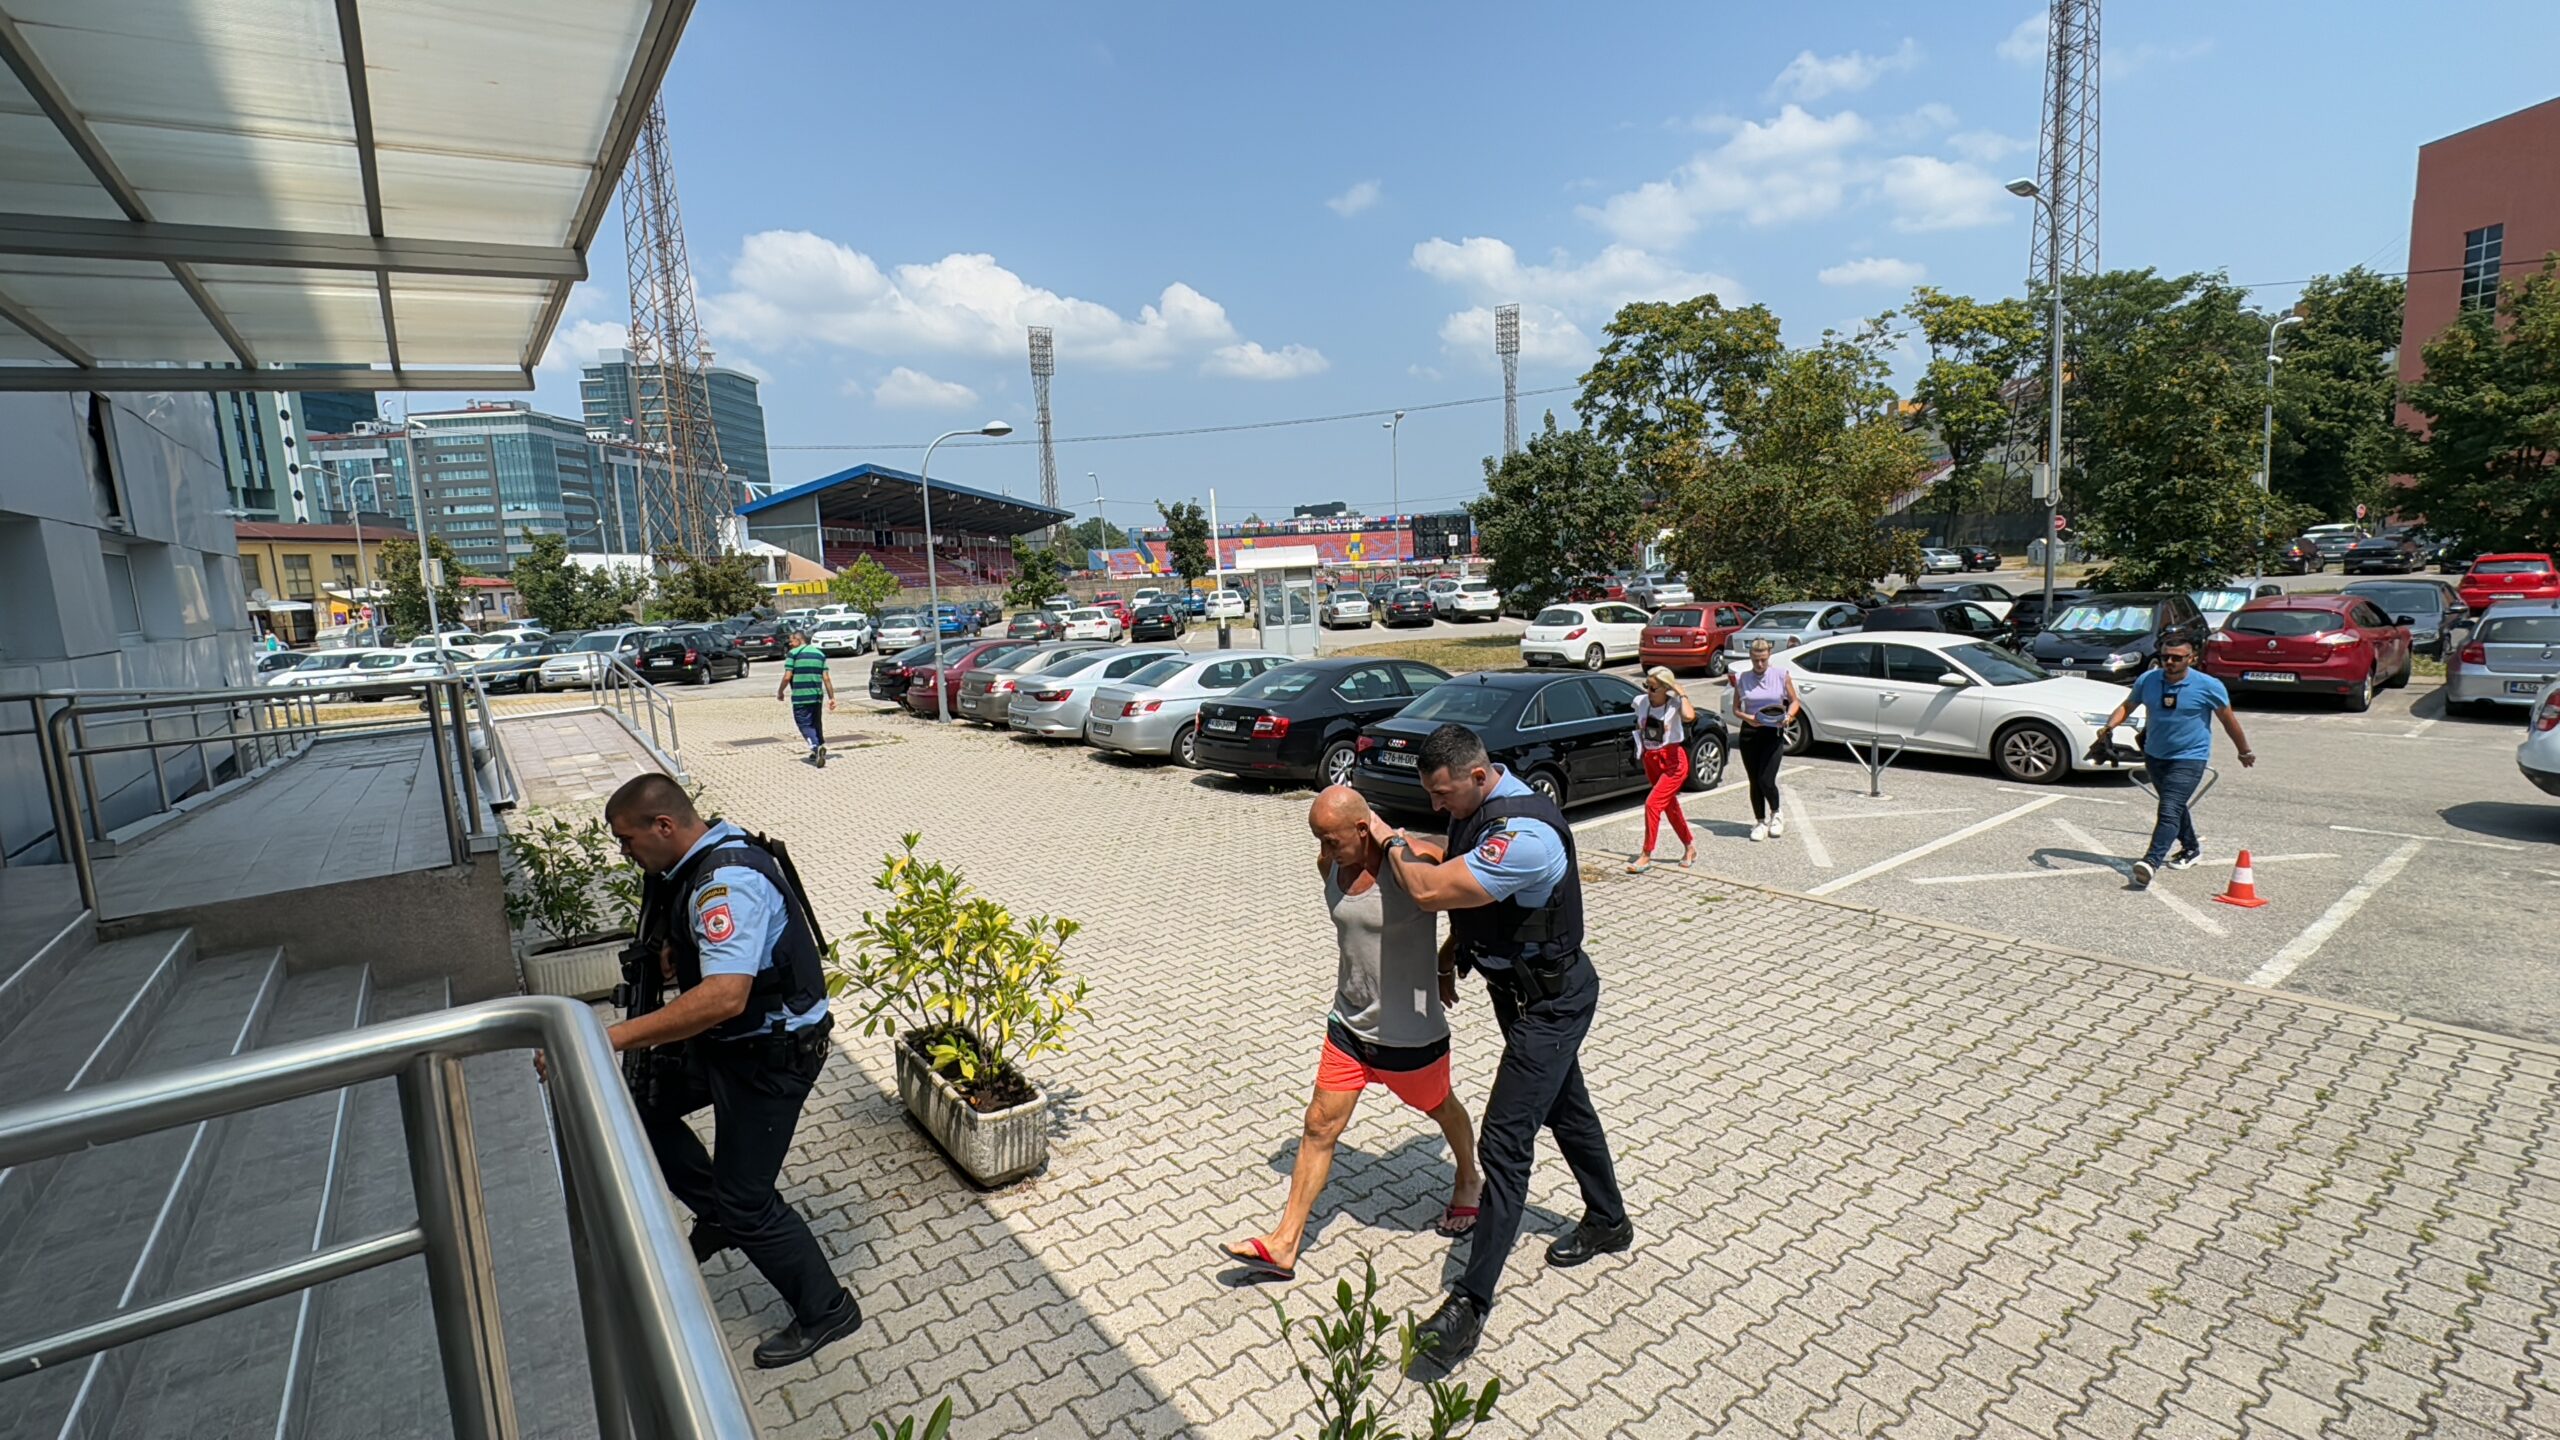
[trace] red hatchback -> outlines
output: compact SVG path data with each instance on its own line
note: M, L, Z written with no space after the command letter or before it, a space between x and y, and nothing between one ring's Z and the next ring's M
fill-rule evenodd
M2250 600L2209 637L2203 660L2204 670L2234 693L2314 692L2339 696L2350 711L2366 710L2378 688L2406 686L2412 673L2411 627L2377 608L2369 599L2351 594L2290 594Z
M2501 600L2518 599L2560 601L2560 572L2550 554L2507 553L2478 556L2460 582L2461 599L2475 616L2485 611L2491 604Z
M950 652L942 658L944 709L936 710L933 695L936 670L929 663L910 672L907 689L901 702L909 712L921 718L934 718L943 713L957 713L957 699L963 678L992 657L1008 653L1029 643L1017 637L974 643Z
M1696 668L1710 675L1722 675L1728 667L1724 652L1727 638L1750 619L1754 610L1741 604L1711 602L1703 605L1669 606L1654 614L1639 638L1639 662L1642 667L1664 666L1676 672Z

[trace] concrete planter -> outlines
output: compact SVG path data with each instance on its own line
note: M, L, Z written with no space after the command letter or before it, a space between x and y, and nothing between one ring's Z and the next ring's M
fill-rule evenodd
M934 1071L924 1056L901 1037L892 1046L900 1095L908 1111L963 1173L980 1186L995 1187L1029 1176L1045 1166L1048 1147L1048 1096L1036 1089L1032 1099L1002 1111L978 1112L951 1082Z
M619 952L629 943L629 936L617 936L566 947L537 951L529 949L520 935L515 947L526 994L561 996L591 1001L609 997L622 980Z

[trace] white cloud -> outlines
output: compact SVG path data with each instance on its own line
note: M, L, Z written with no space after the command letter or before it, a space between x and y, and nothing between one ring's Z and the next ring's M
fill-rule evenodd
M1946 146L1961 159L1981 164L1993 164L2013 154L2033 151L2033 142L2022 138L1985 130L1959 131L1948 136Z
M628 328L626 324L587 319L568 320L557 327L537 368L573 378L584 366L596 364L602 351L625 349L628 344Z
M1340 194L1325 200L1324 205L1347 219L1373 206L1381 197L1382 183L1375 179L1358 181Z
M1957 114L1950 106L1940 102L1927 102L1890 122L1887 128L1892 138L1898 141L1918 140L1951 130L1959 121Z
M1586 364L1596 350L1591 338L1567 316L1550 305L1523 302L1520 314L1522 363L1534 367ZM1490 368L1496 363L1494 353L1495 314L1492 307L1476 306L1450 314L1438 330L1444 348L1451 356L1471 358L1479 368Z
M1426 276L1465 289L1480 303L1448 316L1439 331L1447 352L1483 366L1492 364L1495 304L1519 303L1523 363L1582 363L1593 353L1593 343L1579 321L1601 322L1623 305L1638 300L1684 299L1709 292L1731 304L1744 298L1740 283L1720 274L1688 270L1638 248L1616 244L1578 265L1559 251L1549 264L1523 263L1512 246L1498 238L1478 236L1455 242L1436 237L1413 247L1412 264Z
M1773 96L1811 102L1836 93L1850 93L1864 90L1886 73L1914 68L1921 58L1916 40L1906 37L1895 51L1878 57L1854 51L1836 56L1817 56L1811 49L1801 51L1780 73L1769 90Z
M980 398L977 391L962 383L942 380L912 368L901 366L892 369L871 394L876 403L889 408L914 409L955 409L975 404ZM857 382L846 387L858 393L860 388Z
M1249 380L1289 380L1320 373L1329 367L1329 361L1317 349L1293 344L1284 345L1274 352L1255 342L1244 342L1220 347L1212 351L1201 366L1202 373Z
M2119 42L2101 50L2102 79L2122 79L2158 63L2176 63L2199 58L2211 52L2215 44L2209 37L2169 44L2147 41L2128 43ZM2048 60L2049 14L2040 12L2023 19L1995 49L1996 56L2013 64L2043 66Z
M1994 49L1997 57L2015 64L2040 65L2046 57L2049 20L2049 12L2041 10L2022 19Z
M2003 191L2002 184L1978 166L1927 156L1905 156L1886 161L1879 188L1897 212L1892 223L1896 230L1911 232L1978 227L2005 223L2023 204Z
M1729 138L1716 149L1699 153L1666 180L1651 182L1577 212L1625 243L1660 248L1678 245L1708 220L1734 215L1755 226L1822 217L1842 207L1852 176L1844 153L1872 137L1872 127L1853 111L1820 118L1791 103L1767 122L1710 121Z
M1921 263L1895 258L1868 257L1828 267L1818 272L1817 279L1826 286L1880 285L1899 288L1914 285L1926 277L1925 267Z
M1130 318L1106 305L1034 286L986 254L953 253L928 264L902 264L886 270L860 251L809 231L767 231L747 236L729 275L730 289L701 297L704 326L717 337L763 348L817 345L895 355L926 352L1014 360L1024 353L1026 326L1050 325L1062 359L1114 369L1157 369L1244 342L1219 302L1177 281Z

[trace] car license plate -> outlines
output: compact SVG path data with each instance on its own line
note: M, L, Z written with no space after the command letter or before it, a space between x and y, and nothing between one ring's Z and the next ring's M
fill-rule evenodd
M1108 737L1112 732L1112 724L1105 722L1094 721L1089 723L1088 728L1093 735Z
M1379 752L1379 761L1383 767L1412 770L1417 768L1417 756L1411 752L1390 750Z
M2538 694L2543 684L2548 682L2527 680L2525 681L2510 681L2506 683L2506 691L2510 694L2530 696Z
M2291 683L2297 680L2297 675L2286 672L2249 671L2243 673L2244 682Z
M1238 723L1235 719L1219 718L1211 718L1205 722L1205 727L1210 730L1225 733L1232 733L1238 729Z

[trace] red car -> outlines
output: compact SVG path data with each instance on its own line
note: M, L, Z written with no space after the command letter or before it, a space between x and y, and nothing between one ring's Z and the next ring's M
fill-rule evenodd
M944 709L936 710L933 695L936 671L930 664L911 670L901 703L910 713L922 718L934 718L943 713L957 713L957 701L962 679L991 656L1012 651L1026 643L1019 639L1005 638L974 643L947 653L942 661Z
M1695 668L1713 676L1725 673L1727 666L1724 650L1728 637L1752 617L1752 607L1732 603L1712 602L1704 604L1668 607L1654 614L1639 638L1639 663L1641 667L1665 666L1676 672Z
M1102 591L1097 594L1092 605L1113 614L1117 618L1122 634L1126 634L1134 619L1134 610L1118 591Z
M1582 578L1566 590L1564 599L1579 603L1593 603L1623 600L1627 591L1623 577L1614 576L1590 575Z
M2411 628L2358 594L2296 594L2251 599L2209 636L2203 659L2204 670L2235 694L2316 692L2339 696L2350 711L2366 710L2378 688L2406 686L2412 673Z
M2477 556L2459 584L2462 601L2476 616L2496 601L2519 598L2560 601L2560 575L2550 554L2508 553Z

